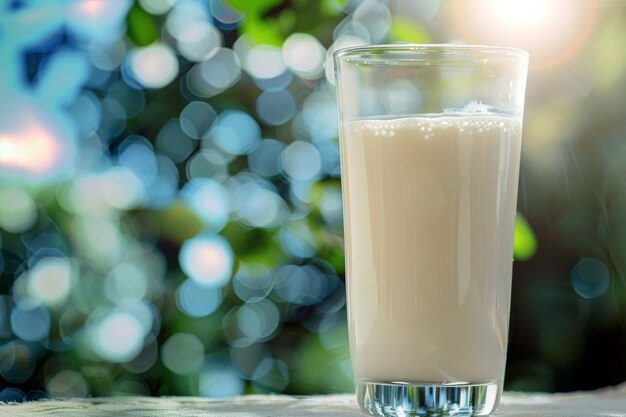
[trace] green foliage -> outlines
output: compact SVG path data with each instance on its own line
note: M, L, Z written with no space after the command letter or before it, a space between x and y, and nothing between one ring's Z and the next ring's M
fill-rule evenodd
M328 16L334 16L341 13L342 8L347 2L347 0L321 0L321 8L322 12Z
M202 228L202 223L187 206L182 203L175 203L157 213L157 221L160 229L160 233L175 242L181 244L186 240L198 234Z
M353 392L354 388L351 373L348 344L344 344L330 349L325 349L320 342L319 336L311 333L298 348L298 352L294 355L295 361L292 365L292 387L295 391L305 393L316 393L323 392L332 393Z
M432 39L429 33L422 27L417 25L414 21L397 16L392 19L390 31L390 40L394 42L426 43L431 43Z
M535 255L537 248L537 240L530 226L524 217L518 212L515 225L514 248L514 260L527 260L531 258Z
M288 16L291 10L281 7L282 0L259 0L255 1L241 0L227 0L232 7L245 14L243 25L240 28L240 33L246 33L254 43L280 46L284 39L279 21L282 13L286 11ZM283 19L288 21L288 17ZM282 28L286 30L291 28Z
M135 4L128 13L127 18L128 31L127 32L128 37L138 46L146 46L151 44L158 39L158 29L153 17L140 7Z
M239 34L246 34L253 43L280 46L289 35L295 32L311 33L323 41L331 35L334 28L343 14L341 8L347 0L304 1L300 0L260 0L256 1L240 0L226 0L232 7L245 15L243 23L239 28Z

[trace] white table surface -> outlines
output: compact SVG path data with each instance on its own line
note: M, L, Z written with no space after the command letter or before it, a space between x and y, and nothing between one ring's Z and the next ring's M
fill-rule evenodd
M296 416L300 417L315 416L333 416L337 417L362 416L356 404L355 395L340 395L312 396L299 398L286 396L256 395L216 400L194 397L120 397L62 400L45 400L29 403L0 405L0 417L35 417L52 416L75 417L125 416L142 417L235 417ZM535 394L505 393L500 408L493 416L506 417L626 417L626 383L619 386L596 391L562 394Z

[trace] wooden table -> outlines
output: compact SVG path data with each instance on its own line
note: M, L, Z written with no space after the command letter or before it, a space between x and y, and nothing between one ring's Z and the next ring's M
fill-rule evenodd
M163 397L159 398L139 397L120 397L64 400L46 400L28 403L0 405L0 417L44 417L52 417L56 416L71 417L131 416L136 417L239 417L296 416L300 417L315 416L335 417L362 416L357 406L354 394L300 397L293 397L278 395L263 395L245 396L220 400L194 397ZM562 394L537 394L505 393L501 406L494 416L507 417L626 417L626 383L616 387L603 389L599 391Z

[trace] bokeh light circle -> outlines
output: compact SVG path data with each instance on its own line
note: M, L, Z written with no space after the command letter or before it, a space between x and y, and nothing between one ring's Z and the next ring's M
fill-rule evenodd
M276 280L274 290L279 299L287 302L304 305L310 305L318 303L328 295L337 286L337 279L321 272L319 269L312 265L299 266L295 265L284 265L275 269L275 273Z
M141 266L134 263L124 262L115 266L106 277L104 283L105 294L109 300L115 303L125 303L129 301L137 301L141 300L149 294L149 285L145 270Z
M237 311L236 316L237 325L245 337L250 343L264 340L272 335L276 330L280 321L280 314L275 304L269 300L265 299L257 302L249 302L240 307Z
M176 295L177 304L178 308L190 317L204 317L216 311L220 306L222 299L221 290L217 288L202 286L196 283L194 280L188 279L181 284L177 290Z
M284 41L282 52L285 63L293 72L306 79L315 79L321 75L323 68L326 51L317 38L311 35L302 33L293 33Z
M202 235L187 240L182 246L179 253L179 263L181 268L186 275L200 285L210 287L222 287L228 283L230 279L233 263L233 253L229 244L223 237L215 235Z
M251 171L259 175L266 177L272 177L278 175L280 172L280 155L286 146L284 142L272 139L263 139L248 156L248 165Z
M179 67L177 59L171 48L165 44L156 43L147 47L131 49L127 57L129 73L135 81L147 88L161 88L172 82L178 74Z
M266 187L258 183L252 181L239 186L233 194L233 205L235 212L241 221L249 226L269 229L277 227L283 220L287 212L287 206L284 200L270 187Z
M19 233L27 230L33 226L37 218L37 211L36 206L31 196L24 191L16 187L2 187L0 190L0 200L3 204L0 204L0 227L10 233Z
M260 119L267 124L273 126L278 126L286 123L295 115L296 109L296 101L292 94L287 90L281 90L279 91L264 91L258 98L256 102L256 110Z
M123 167L112 167L100 176L100 185L104 198L109 205L117 209L124 210L132 209L139 205L145 196L145 192L144 185L140 178L130 169Z
M213 108L208 103L200 101L192 101L184 108L180 115L180 127L188 136L194 139L200 139L204 138L213 122L216 118L217 114Z
M202 97L213 97L223 92L237 83L241 77L242 71L240 61L238 57L233 50L226 48L217 48L216 52L208 59L195 65L188 73L186 77L187 87L196 95Z
M83 376L78 372L66 369L58 372L49 379L46 384L46 389L52 398L76 398L87 397L89 391L87 382Z
M17 388L8 387L10 388L5 388L0 391L0 402L5 403L19 403L25 400L25 396L24 392Z
M218 182L212 179L196 178L189 181L181 191L181 195L194 213L203 223L209 229L215 231L221 230L226 224L229 218L230 210L230 197L226 188Z
M150 13L154 15L161 15L166 13L176 4L177 0L138 0L139 5L145 10Z
M214 142L221 150L234 155L240 155L249 153L254 147L260 139L261 130L257 122L248 114L244 112L236 110L227 110L219 115L210 132L210 136Z
M331 140L337 137L338 133L338 117L336 109L336 99L334 93L328 90L313 93L304 100L302 114L302 118L308 132L311 137L313 142Z
M301 181L306 181L318 178L321 171L321 157L315 146L310 143L302 141L294 141L281 153L281 165L282 169L287 176L294 180Z
M206 397L231 397L243 393L244 387L244 382L239 376L235 368L223 360L216 358L215 359L206 361L208 362L202 370L199 377L199 388L200 394Z
M575 292L585 299L590 299L599 297L608 290L610 283L610 272L603 262L594 258L583 258L576 264L571 273L571 282Z
M70 294L72 281L72 272L70 263L66 259L60 258L43 258L28 272L27 291L31 299L49 306L56 306L65 302Z
M199 20L191 20L181 27L180 31L177 35L177 47L183 57L192 62L199 62L204 61L212 57L222 45L223 41L221 32L211 24L205 21Z
M35 369L35 352L28 343L24 343L20 341L14 340L0 346L0 374L7 383L18 384L25 382L32 376ZM6 334L2 337L10 337L11 335Z
M204 4L201 2L193 0L177 0L175 5L168 15L164 27L170 35L175 39L185 38L186 34L189 38L193 33L187 32L187 26L194 22L200 22L205 23L209 21L209 16L208 11Z
M128 312L120 311L113 311L97 322L92 329L91 336L92 348L101 358L110 362L120 363L129 361L140 353L143 345L144 337L144 332L142 323L133 315Z
M267 296L273 288L274 280L271 270L265 265L257 263L240 263L236 273L233 278L233 289L235 293L241 300L253 302L259 301Z
M264 79L275 78L284 72L287 68L284 61L281 48L268 45L255 45L247 50L244 58L242 61L242 65L246 72L255 78Z
M35 342L47 338L50 330L51 322L50 314L47 309L31 302L21 302L11 312L10 318L11 328L14 334L21 339L28 342Z
M353 14L352 17L355 21L361 23L369 32L371 42L375 44L384 40L390 30L392 17L390 10L385 3L372 0L364 0L358 7Z
M210 178L214 180L224 180L228 175L228 163L226 159L219 151L208 149L203 149L190 158L186 167L186 174L188 179L199 178Z
M211 13L217 22L221 23L225 29L233 28L232 27L240 22L244 16L243 14L239 12L234 9L228 4L226 0L210 0L210 9Z
M168 338L161 348L161 358L166 368L175 373L181 375L187 375L198 371L203 363L204 355L204 347L201 341L195 335L187 333L176 333Z

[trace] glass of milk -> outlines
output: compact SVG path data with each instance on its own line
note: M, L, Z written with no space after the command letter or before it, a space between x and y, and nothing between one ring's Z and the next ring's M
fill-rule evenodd
M488 415L496 409L501 395L507 349L513 246L523 111L528 59L525 51L498 47L458 45L381 45L341 49L334 54L340 121L340 135L350 349L359 406L373 416L456 415Z

